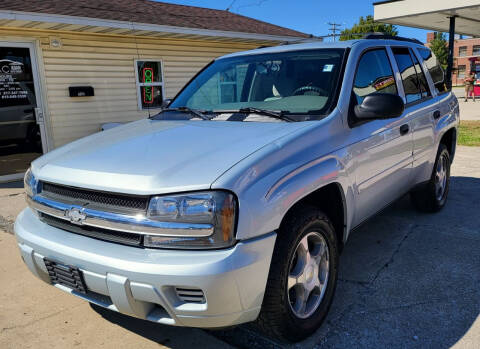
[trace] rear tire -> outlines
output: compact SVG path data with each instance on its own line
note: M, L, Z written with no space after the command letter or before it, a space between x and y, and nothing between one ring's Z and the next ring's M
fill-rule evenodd
M418 210L425 212L438 212L445 206L447 199L449 190L450 178L450 167L451 163L449 151L444 144L440 144L433 170L431 177L428 183L421 187L416 189L410 193L411 201Z
M327 314L332 301L336 286L338 270L338 246L335 231L329 219L324 213L313 207L301 207L290 214L279 230L273 255L262 308L256 325L266 334L276 339L295 342L303 339L313 333L322 323Z

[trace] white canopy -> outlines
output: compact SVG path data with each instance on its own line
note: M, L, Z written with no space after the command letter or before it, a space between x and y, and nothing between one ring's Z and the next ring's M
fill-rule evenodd
M391 0L374 3L374 19L377 21L397 25L413 27L442 32L449 32L450 26L450 17L455 16L455 33L480 37L480 0Z

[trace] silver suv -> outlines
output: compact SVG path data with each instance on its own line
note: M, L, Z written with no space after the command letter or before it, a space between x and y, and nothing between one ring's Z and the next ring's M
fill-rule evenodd
M430 50L412 39L372 37L361 40L333 43L308 43L267 48L223 56L207 66L157 115L84 138L49 153L33 162L25 178L28 207L18 216L14 229L25 264L36 276L62 290L106 308L162 324L208 328L225 327L253 321L267 334L288 341L298 341L315 331L326 316L335 291L340 253L351 230L408 192L415 206L430 213L442 209L448 197L450 168L455 151L459 112L457 98L445 87L443 70Z

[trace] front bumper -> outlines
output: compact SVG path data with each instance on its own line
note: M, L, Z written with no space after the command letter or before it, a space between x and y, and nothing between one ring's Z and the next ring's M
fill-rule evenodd
M206 251L186 251L145 249L126 246L98 240L64 231L41 222L31 209L27 208L17 218L15 225L15 233L22 256L30 271L44 281L51 283L43 259L44 257L62 264L78 267L82 272L89 293L83 294L59 284L54 284L58 288L106 308L147 320L170 325L210 328L229 326L255 320L259 313L263 298L276 236L274 232L259 238L238 243L230 249ZM201 304L182 301L175 291L176 287L198 289L203 291L206 301Z

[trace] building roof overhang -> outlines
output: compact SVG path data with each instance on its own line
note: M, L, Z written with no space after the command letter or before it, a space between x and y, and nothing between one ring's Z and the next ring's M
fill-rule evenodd
M285 36L240 32L181 27L154 24L92 18L52 14L0 10L0 27L8 27L29 29L62 31L104 34L129 35L152 37L191 38L193 36L198 38L213 39L223 41L283 42L297 42L317 40L322 40L319 38L304 38L292 36Z

